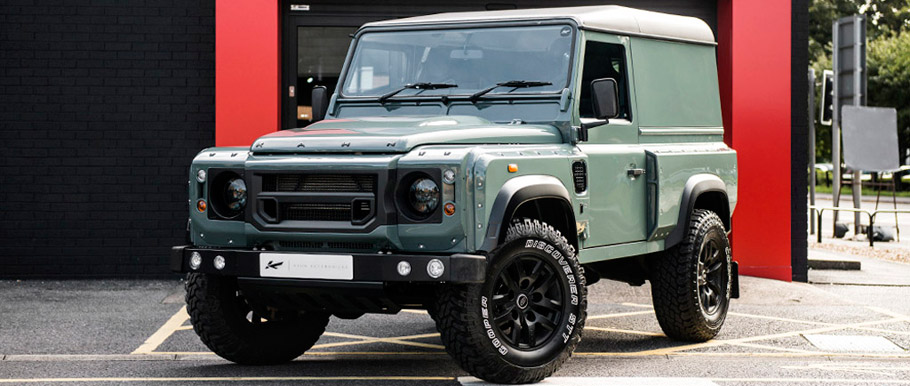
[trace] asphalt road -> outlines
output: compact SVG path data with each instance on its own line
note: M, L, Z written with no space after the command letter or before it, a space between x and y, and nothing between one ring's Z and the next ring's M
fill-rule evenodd
M181 283L174 281L0 281L0 384L103 384L152 385L217 384L271 385L348 384L356 385L443 384L477 384L444 353L431 319L423 312L403 312L397 315L368 315L356 320L333 319L316 347L293 363L278 366L248 367L231 364L209 353L189 327L183 304ZM589 317L583 340L574 357L545 384L574 385L645 385L910 384L910 286L816 285L742 277L742 298L734 301L724 329L716 340L701 344L678 343L663 337L650 307L649 286L631 287L621 283L601 282L590 287ZM896 269L910 273L910 265L898 265ZM834 346L817 345L826 340L834 340Z

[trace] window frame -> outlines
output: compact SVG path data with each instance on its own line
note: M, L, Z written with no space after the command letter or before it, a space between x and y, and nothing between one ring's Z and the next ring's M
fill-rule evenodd
M572 109L573 120L576 124L595 122L599 120L592 117L581 117L581 92L583 87L585 87L583 78L584 74L585 62L588 53L587 48L588 43L608 44L621 47L623 63L626 72L620 73L624 76L626 86L625 93L625 97L627 101L628 115L628 119L624 118L618 118L610 119L609 124L613 124L632 125L636 119L636 108L634 88L634 78L632 72L630 39L626 36L615 35L599 31L585 30L584 28L579 43L580 59L577 64L577 85L575 91L576 101Z

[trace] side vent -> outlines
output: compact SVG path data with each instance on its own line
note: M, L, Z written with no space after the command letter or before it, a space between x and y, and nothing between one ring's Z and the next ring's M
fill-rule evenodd
M576 193L580 193L584 192L587 188L587 175L586 164L583 160L579 160L572 163L572 168L574 184Z
M659 178L658 160L656 154L646 151L646 169L647 203L647 228L648 240L652 240L659 236L661 237L666 236L657 234L659 194Z

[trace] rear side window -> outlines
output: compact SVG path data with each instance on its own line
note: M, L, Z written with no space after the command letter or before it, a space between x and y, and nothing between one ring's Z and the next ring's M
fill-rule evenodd
M656 40L644 38L632 37L630 45L634 59L633 63L635 76L637 121L641 127L721 127L722 123L714 46Z
M620 113L619 118L631 121L628 92L628 74L623 45L589 41L585 44L585 56L582 71L582 82L579 103L579 117L584 118L595 118L593 111L590 85L593 80L604 78L611 78L616 81L619 89L619 101Z

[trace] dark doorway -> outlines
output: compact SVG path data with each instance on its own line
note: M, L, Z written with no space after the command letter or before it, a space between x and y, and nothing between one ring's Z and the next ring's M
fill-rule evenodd
M353 35L360 26L367 22L394 18L410 15L396 14L378 14L360 15L349 13L331 13L303 11L286 2L284 9L282 79L282 129L304 127L311 123L312 111L311 91L314 86L326 86L330 94L334 92Z

